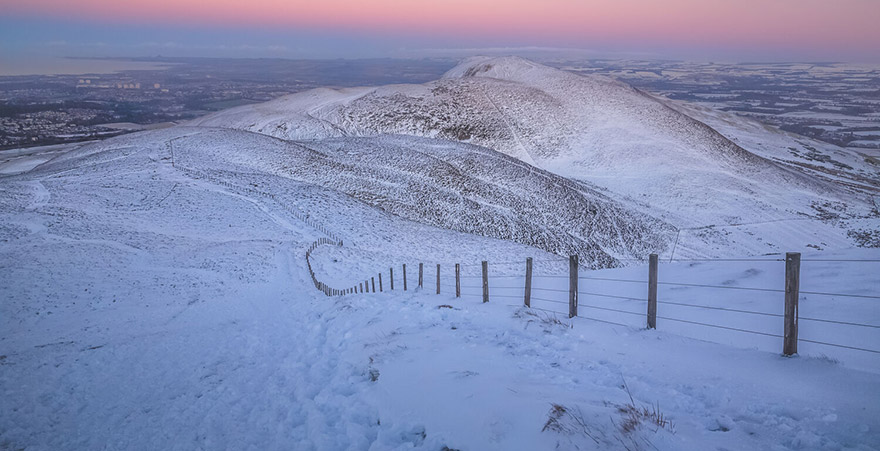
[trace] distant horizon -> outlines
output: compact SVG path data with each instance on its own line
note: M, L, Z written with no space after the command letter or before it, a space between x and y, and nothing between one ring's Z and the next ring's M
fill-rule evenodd
M759 62L811 62L880 63L880 5L874 0L841 0L834 2L818 0L741 0L736 2L695 0L611 0L481 1L445 0L423 3L388 0L361 1L325 0L318 4L301 0L253 0L245 6L233 0L215 0L210 6L189 0L132 0L128 1L84 0L74 3L57 0L0 1L0 59L6 60L60 56L91 57L143 57L147 56L317 59L431 56L438 53L459 53L483 49L522 51L559 51L618 58L622 55L637 55L637 59L688 61Z
M174 64L172 60L239 60L248 59L257 61L262 60L294 61L369 60L406 60L431 59L455 61L474 56L515 56L538 59L551 58L555 55L550 52L525 56L517 54L512 48L510 53L479 52L441 55L423 55L347 57L313 57L309 58L277 56L212 56L190 55L175 56L158 54L154 55L129 56L119 55L95 56L48 56L17 61L9 59L13 64L0 66L0 77L9 76L93 75L111 74L131 70L164 70L163 60L168 60L168 64ZM702 64L735 65L795 65L799 64L822 65L867 65L880 67L880 62L834 61L758 61L692 60L676 58L621 56L606 55L583 57L581 61L599 61L676 62ZM564 57L575 57L573 54Z

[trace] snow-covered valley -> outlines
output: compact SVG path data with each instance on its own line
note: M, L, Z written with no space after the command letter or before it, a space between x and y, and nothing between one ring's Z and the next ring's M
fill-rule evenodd
M784 137L765 138L707 110L700 122L614 81L590 80L612 90L568 89L579 81L537 67L525 73L469 61L433 85L314 92L219 113L189 126L142 132L79 146L38 165L0 176L0 449L426 449L686 449L880 449L880 278L880 253L869 245L880 224L872 199L877 190L876 170L841 153L806 168L787 161ZM779 251L803 251L800 355L782 357L784 267ZM304 251L329 233L345 245L317 247L310 260L318 278L341 289L384 276L384 292L327 297L313 287ZM658 330L645 330L646 257L661 254ZM568 319L568 253L581 255L581 312ZM532 308L523 307L524 265L529 256L535 261ZM480 261L489 261L491 302L481 303ZM450 108L444 115L420 119L421 101ZM570 106L589 94L599 96L591 110L576 112ZM535 98L553 107L565 95L575 99L564 109L535 108ZM462 264L462 297L455 298L454 264ZM551 95L523 84L562 82ZM495 114L474 106L470 95L494 104ZM660 147L657 155L633 151L647 141ZM424 287L416 287L418 263L424 263ZM729 128L717 132L703 124L727 121ZM408 290L402 291L402 265L408 265ZM434 291L437 264L441 269L441 295ZM723 134L742 133L742 148ZM866 242L853 238L853 231L867 231Z

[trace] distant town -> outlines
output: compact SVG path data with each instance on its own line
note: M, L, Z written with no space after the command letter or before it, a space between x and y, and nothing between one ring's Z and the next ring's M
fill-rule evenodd
M397 83L420 83L436 79L458 62L453 58L415 59L323 60L176 58L125 59L164 65L164 70L129 70L111 74L10 76L0 77L0 149L35 146L92 140L145 129L167 126L225 108L262 101L321 86L340 87ZM829 63L815 64L729 64L658 61L569 59L550 56L538 59L543 63L576 72L612 76L651 93L753 118L785 130L880 157L880 66Z
M185 58L155 58L150 60L169 64L167 69L124 71L112 74L88 75L44 75L0 77L0 149L37 146L93 140L144 129L160 127L201 116L212 111L268 100L287 94L327 85L336 86L376 85L391 83L420 83L438 78L456 62L451 60L338 60L314 61Z

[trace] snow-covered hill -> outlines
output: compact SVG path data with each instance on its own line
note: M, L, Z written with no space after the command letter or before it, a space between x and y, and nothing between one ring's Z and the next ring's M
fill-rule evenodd
M561 255L579 253L590 267L608 267L620 265L616 258L641 258L650 252L668 252L674 241L675 231L671 226L643 214L631 212L584 183L574 182L488 149L459 143L402 136L334 139L309 142L290 142L259 134L228 129L176 128L172 130L134 135L79 149L38 168L35 174L66 168L72 160L79 167L86 161L117 153L140 152L152 148L167 148L177 167L197 170L217 180L240 181L272 193L289 192L291 184L308 186L313 190L323 190L350 197L383 212L431 226L525 244ZM349 231L359 242L367 238ZM306 195L299 202L312 202Z
M559 175L594 184L629 209L652 215L684 231L680 236L676 256L705 255L756 254L806 248L843 248L857 243L852 237L876 227L880 218L871 197L877 193L878 175L868 164L852 155L839 156L811 146L810 142L750 128L747 139L735 142L688 114L685 108L646 94L606 77L572 74L517 58L471 58L449 72L443 79L423 85L404 85L340 90L320 89L213 114L193 124L243 129L287 139L300 140L393 133L461 141L488 147ZM731 133L745 129L746 120L724 130Z

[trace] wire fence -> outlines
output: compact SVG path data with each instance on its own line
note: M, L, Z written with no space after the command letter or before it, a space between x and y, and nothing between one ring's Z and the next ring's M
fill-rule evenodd
M565 274L558 269L571 263L561 258L524 261L507 261L465 264L444 263L438 280L436 264L424 265L431 273L420 288L429 289L439 292L471 300L494 300L508 306L518 306L556 315L643 330L651 317L650 270L647 278L627 276L599 275L591 270L580 274L581 265ZM667 329L675 324L688 328L675 331L712 339L709 330L778 340L787 338L782 326L788 317L783 307L788 291L780 279L774 279L780 287L771 287L756 283L740 285L741 280L728 280L721 283L697 283L685 280L689 277L687 271L676 271L677 277L654 281L654 319L668 322ZM859 317L825 317L815 314L801 316L795 312L795 323L802 322L800 330L810 332L796 338L803 343L872 354L880 354L871 344L880 342L880 324L874 324ZM787 259L773 258L702 259L681 259L671 263L698 263L680 266L689 270L711 264L735 264L746 263L779 265ZM880 297L872 293L797 290L802 302L820 302L813 299L836 298L869 301ZM803 259L802 262L833 263L879 263L873 259ZM846 343L848 336L869 344ZM526 276L534 267L543 267L544 271ZM823 336L833 332L838 338Z

